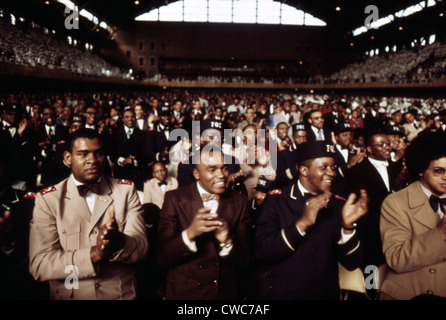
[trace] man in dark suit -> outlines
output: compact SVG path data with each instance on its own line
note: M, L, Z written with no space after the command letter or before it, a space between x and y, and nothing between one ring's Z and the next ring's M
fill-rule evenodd
M194 176L198 182L166 193L158 229L158 251L157 259L160 265L167 271L164 297L169 300L237 299L238 295L237 275L241 267L247 263L250 251L249 240L249 233L250 223L246 197L225 187L229 176L228 167L224 162L224 155L220 150L208 151L195 154L195 161Z
M65 127L56 123L56 116L54 108L50 106L43 107L42 114L43 124L39 129L37 133L37 146L36 157L41 163L41 183L44 188L48 187L58 182L58 178L55 171L56 161L55 159L57 144L64 144L67 137L67 131Z
M258 259L271 265L268 299L340 299L340 292L338 274L338 262L350 271L359 265L361 257L361 248L355 229L355 222L367 212L367 194L363 190L358 201L354 203L356 196L353 194L346 200L331 193L331 188L336 174L334 160L334 146L321 141L302 144L298 149L299 179L283 188L269 192L263 204L262 211L257 221L255 240L255 254Z
M124 125L115 132L111 141L114 144L110 146L110 158L114 166L114 177L129 180L135 183L137 190L143 191L143 184L146 173L147 163L146 158L143 152L143 148L145 141L145 133L136 127L136 119L134 110L130 107L126 107L123 113L123 121Z
M322 112L318 109L314 109L309 112L308 116L308 120L307 129L308 136L307 140L310 142L315 141L324 141L331 144L332 142L332 134L330 130L324 126L324 118Z
M0 123L0 138L9 144L6 149L1 151L8 154L12 161L11 169L14 174L14 179L13 184L16 189L25 190L30 190L35 191L36 183L37 169L36 164L33 158L34 154L34 147L33 132L28 126L29 121L25 118L21 118L21 113L18 107L12 104L7 104L2 110L2 119Z
M304 123L297 123L292 125L293 137L293 141L288 149L277 152L277 158L276 183L279 185L284 185L290 181L298 178L297 158L297 150L299 145L303 143L307 142L307 138L308 134L305 128Z
M385 133L374 132L367 135L366 140L366 147L367 157L360 163L350 168L347 174L351 192L357 193L361 189L366 190L370 199L368 206L369 213L358 221L358 234L364 249L364 263L362 267L364 268L368 265L373 265L378 266L385 262L379 230L379 222L382 202L392 192L397 191L395 187L395 181L403 167L402 160L396 162L390 161L391 153L390 141Z
M152 161L160 161L167 162L169 158L169 154L170 148L178 141L170 141L170 133L172 129L170 124L171 118L171 114L169 106L164 105L157 108L157 112L159 120L156 124L153 130L149 130L147 133L147 137L145 147L145 152L147 157Z

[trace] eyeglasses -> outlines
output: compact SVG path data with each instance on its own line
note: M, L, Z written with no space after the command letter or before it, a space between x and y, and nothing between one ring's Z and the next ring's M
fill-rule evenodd
M427 168L430 169L432 171L434 176L437 177L444 176L446 172L446 169L444 168L439 167L435 167L433 168Z
M387 146L391 146L391 143L389 142L384 142L377 144L373 144L373 146L376 146L380 148L383 148Z

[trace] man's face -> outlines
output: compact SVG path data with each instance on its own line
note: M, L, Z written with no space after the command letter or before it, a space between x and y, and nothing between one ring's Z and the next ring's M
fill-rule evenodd
M343 147L348 147L352 144L354 139L353 132L347 131L346 132L342 132L336 135L335 138L337 143Z
M324 124L324 119L322 113L322 112L317 111L319 112L314 112L312 113L310 118L309 119L310 124L314 126L315 128L322 129Z
M164 116L160 116L159 119L161 124L165 126L168 126L170 122L170 116L166 115L162 115Z
M157 163L153 166L152 173L154 178L158 179L158 181L163 182L166 180L167 176L167 170L164 164L162 163Z
M287 137L288 133L288 126L285 124L279 124L277 128L277 134L280 139L283 140Z
M374 135L372 138L371 145L367 146L367 151L369 156L374 159L383 161L388 160L392 157L390 153L391 149L390 141L387 136L386 134L377 134L379 135Z
M399 146L402 141L403 143L403 139L401 135L397 134L390 134L389 133L388 138L391 144L391 149L394 150L398 149Z
M128 110L124 112L123 117L123 121L126 127L127 126L129 128L133 128L135 124L136 120L136 118L135 114L132 110Z
M405 115L405 119L407 123L412 123L415 119L414 115L410 113L408 113Z
M174 105L173 107L176 112L181 112L182 108L182 103L179 101L177 101Z
M71 171L75 179L83 183L95 182L102 175L105 162L105 156L103 147L99 139L78 138L74 142L71 150L64 153L65 162L71 167Z
M317 158L312 162L310 167L301 166L300 170L302 175L304 175L306 183L304 186L311 192L319 194L326 191L330 191L334 180L336 176L336 168L334 158L330 157L324 157L322 158Z
M431 161L427 170L420 174L420 179L421 183L431 191L434 195L438 197L446 192L446 172L445 174L446 166L446 156L436 160Z
M15 125L17 121L17 112L15 111L11 111L9 112L5 112L4 115L4 120L11 125Z
M74 132L79 129L84 128L85 126L83 122L74 122L70 125L69 130L69 132L70 134Z
M42 114L42 118L44 123L49 126L55 125L55 118L56 116L54 111L50 108L44 108Z
M397 124L401 123L402 119L402 113L400 112L395 112L392 116L393 121Z
M245 113L246 119L251 121L253 120L255 115L254 110L250 108L251 109L248 109Z
M255 200L255 205L258 207L260 207L263 203L266 197L266 193L258 190L257 189L254 196Z
M294 142L298 145L307 142L307 137L308 135L306 131L302 130L299 130L293 133L293 138Z
M212 194L221 194L225 192L227 179L229 174L228 167L224 162L224 155L219 152L202 152L200 159L201 159L200 163L196 165L193 172L194 176L199 182L200 186L208 192Z
M84 115L86 119L86 124L89 125L95 125L96 123L97 110L94 108L92 108L88 107L85 112Z
M143 117L143 109L141 105L137 105L137 107L136 105L134 109L135 111L135 115L137 119L142 119Z

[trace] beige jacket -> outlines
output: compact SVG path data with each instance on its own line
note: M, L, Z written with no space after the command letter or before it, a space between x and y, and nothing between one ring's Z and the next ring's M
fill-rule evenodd
M381 212L380 227L383 249L387 263L391 269L384 281L381 288L382 292L398 300L406 300L422 294L432 294L446 298L446 242L441 237L437 229L440 219L439 215L432 210L428 199L422 190L419 182L415 182L396 193L390 195L384 200Z
M178 188L178 183L176 178L171 177L167 177L166 181L167 183L166 188L164 193L161 188L158 184L158 180L154 178L149 180L144 183L144 198L143 203L152 203L156 205L161 209L164 201L164 196L166 191L174 190Z
M43 190L37 194L33 216L30 227L30 272L35 279L41 281L49 281L51 298L56 299L104 300L123 299L135 299L135 279L133 263L143 259L148 251L148 243L143 218L141 205L134 184L126 180L119 180L108 177L102 177L100 188L100 195L96 195L95 205L91 214L85 199L79 196L77 188L71 177L52 187ZM114 206L116 219L120 230L127 236L125 247L112 260L93 265L90 258L90 248L95 245L99 228L108 221L108 207ZM73 285L66 287L65 281L69 275L73 276L73 270L77 270L79 279L77 290Z

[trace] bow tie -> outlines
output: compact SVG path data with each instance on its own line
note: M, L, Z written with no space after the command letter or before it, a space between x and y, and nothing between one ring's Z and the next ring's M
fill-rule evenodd
M95 183L91 183L77 186L78 190L80 196L85 197L88 192L96 193L96 195L99 191L99 182L93 182Z
M214 200L219 201L219 195L213 194L211 194L203 193L201 196L203 202L208 202L206 201Z
M167 182L163 181L165 182L158 182L158 186L162 187L160 186L164 185L167 185Z
M441 212L445 213L444 210L443 206L445 206L446 204L446 198L440 198L433 195L432 194L429 200L429 201L432 207L435 212L438 212L439 207L441 211Z

